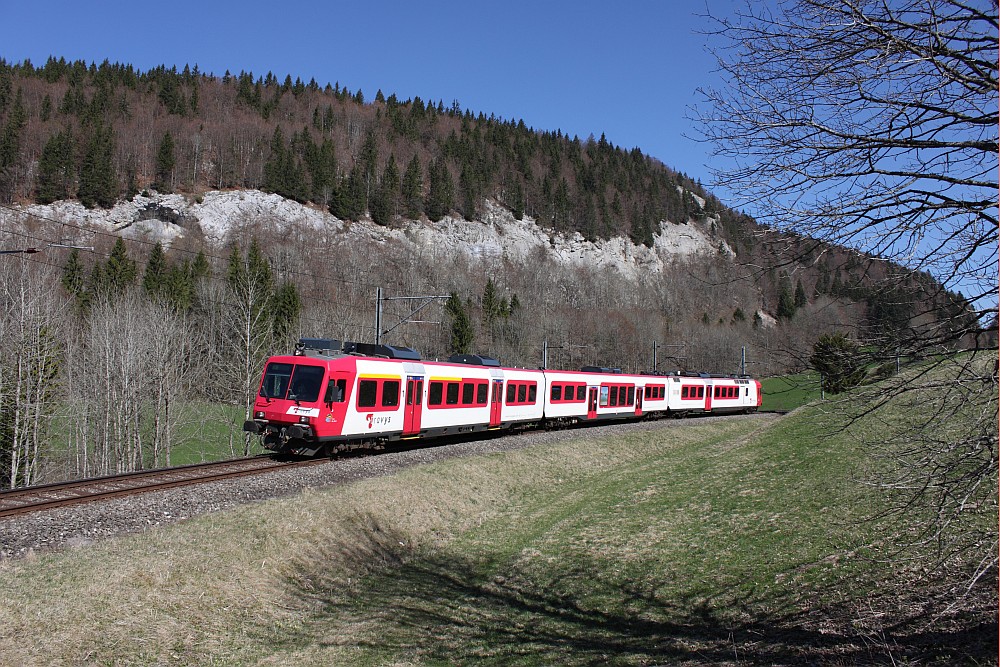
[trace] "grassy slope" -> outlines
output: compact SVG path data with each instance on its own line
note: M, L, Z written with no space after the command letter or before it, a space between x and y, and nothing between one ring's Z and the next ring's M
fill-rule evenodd
M887 585L906 575L895 565L873 563L864 557L895 526L866 520L880 498L859 480L869 462L854 432L837 431L841 418L813 405L781 419L675 422L608 441L589 438L494 456L445 462L385 478L259 505L71 552L0 565L0 664L112 663L322 665L337 664L690 664L903 661L912 656L949 663L970 655L995 659L996 629L971 628L987 638L987 647L970 645L966 627L942 627L930 636L909 625L892 628ZM995 503L984 519L996 526Z

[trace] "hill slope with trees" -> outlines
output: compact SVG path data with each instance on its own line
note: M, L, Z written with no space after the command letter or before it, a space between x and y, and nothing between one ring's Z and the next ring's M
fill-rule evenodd
M113 472L169 463L180 443L220 417L204 405L243 405L228 425L228 448L236 454L250 449L239 429L267 354L288 350L298 335L374 340L374 294L443 296L420 313L423 324L396 324L413 318L402 302L388 302L389 343L412 346L431 359L468 351L490 354L508 365L538 366L546 348L550 367L615 366L630 370L675 369L738 372L743 349L756 376L805 367L817 336L847 329L858 335L964 308L960 296L942 292L933 279L849 250L763 229L747 216L727 208L690 178L641 153L612 146L604 137L581 139L429 101L350 91L345 87L244 72L217 77L190 67L139 72L129 65L51 60L43 66L0 62L0 231L5 248L41 247L46 253L7 258L0 266L5 304L0 327L0 454L5 487L67 476ZM185 226L184 214L163 205L168 197L182 197L192 211L221 192L263 204L254 217L238 210L220 248L195 232L167 242L122 233L114 217L122 202L143 202L142 216ZM423 224L484 225L499 229L525 224L550 239L526 257L457 253L443 257L414 242ZM552 252L567 237L594 249L607 242L631 259L656 248L669 227L691 225L713 250L667 261L659 272L615 273L596 263L560 264ZM323 242L290 223L305 218L318 220ZM76 199L84 208L70 216L43 206ZM875 290L889 276L896 291Z

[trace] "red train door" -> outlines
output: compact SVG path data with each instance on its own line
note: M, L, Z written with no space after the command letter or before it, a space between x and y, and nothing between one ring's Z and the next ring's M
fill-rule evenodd
M642 416L642 410L643 394L644 388L637 386L635 389L635 416L638 417Z
M501 422L501 415L503 392L503 380L495 380L493 382L492 399L490 411L490 415L489 428L496 428L500 426Z
M590 420L597 418L598 395L598 387L589 387L587 419Z
M414 436L419 434L421 422L422 400L422 376L407 376L406 399L404 409L404 417L403 436Z
M705 411L708 412L712 410L712 403L713 385L707 384L705 387Z

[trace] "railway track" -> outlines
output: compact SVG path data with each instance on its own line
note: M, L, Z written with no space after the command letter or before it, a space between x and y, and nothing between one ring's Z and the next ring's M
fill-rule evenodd
M117 475L21 488L0 492L0 519L8 517L72 505L172 488L257 474L292 466L313 465L327 462L328 458L291 461L276 460L268 454L254 457L121 474Z

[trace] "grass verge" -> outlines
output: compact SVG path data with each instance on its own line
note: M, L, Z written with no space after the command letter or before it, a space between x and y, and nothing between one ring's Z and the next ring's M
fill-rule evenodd
M584 430L571 442L426 466L397 475L271 502L69 552L0 564L0 662L12 664L537 665L962 663L987 664L996 658L996 615L977 611L932 616L918 604L937 583L904 563L877 560L881 540L899 534L898 517L877 517L883 494L864 482L875 464L855 432L870 418L885 424L907 417L892 408L849 424L824 403L781 418L675 422L613 439L592 439ZM976 519L996 530L996 503ZM996 601L995 589L984 593L987 608Z

